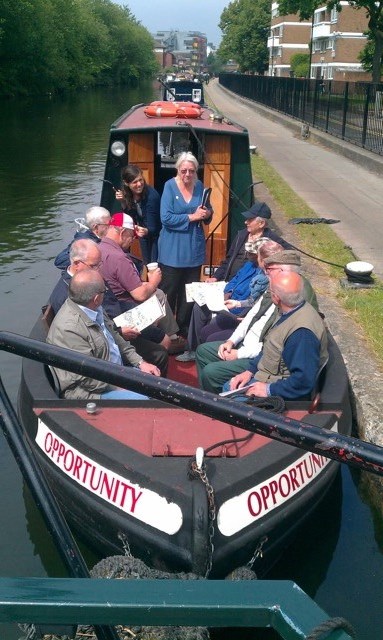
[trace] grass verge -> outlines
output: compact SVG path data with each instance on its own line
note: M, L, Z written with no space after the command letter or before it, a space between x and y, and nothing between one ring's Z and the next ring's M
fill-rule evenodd
M369 347L373 350L382 370L383 370L383 337L381 329L383 325L383 284L376 280L375 287L368 289L352 289L341 287L339 283L336 292L337 298L343 307L360 326L364 334ZM300 241L299 246L304 251L325 261L339 266L325 265L329 277L338 282L343 273L339 267L356 258L350 248L345 246L329 225L313 225L296 225L295 229ZM253 155L252 160L252 166L253 174L257 180L262 180L273 198L288 220L294 217L317 217L315 213L289 186L261 155Z

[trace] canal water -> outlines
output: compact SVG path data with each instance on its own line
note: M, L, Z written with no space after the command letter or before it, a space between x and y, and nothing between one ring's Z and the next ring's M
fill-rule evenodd
M1 329L27 335L41 307L46 301L60 274L53 265L54 256L72 239L75 229L74 218L82 216L88 207L99 202L104 163L110 123L133 104L154 99L152 87L148 85L137 90L98 89L59 98L46 98L0 103L0 261ZM282 560L274 568L270 577L294 580L332 616L343 616L354 626L359 640L383 640L382 612L383 608L383 524L368 501L364 477L343 467L325 502L305 526ZM0 439L0 576L63 576L65 571L37 509L27 490L3 435ZM1 376L12 401L16 403L20 372L20 358L0 352ZM0 625L0 639L16 640L23 635L16 625ZM80 545L90 567L98 560L89 550Z

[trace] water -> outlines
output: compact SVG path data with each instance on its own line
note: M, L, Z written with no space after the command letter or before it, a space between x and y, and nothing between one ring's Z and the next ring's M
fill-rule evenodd
M59 275L52 263L55 256L73 237L75 218L83 215L88 207L99 202L109 125L133 104L152 99L152 88L148 86L138 91L94 90L64 98L0 103L0 222L0 262L1 328L28 336L39 309L46 301ZM331 615L343 616L353 624L360 640L383 640L381 619L383 574L382 522L365 500L365 491L360 489L360 476L344 468L322 508L310 520L280 563L274 569L271 576L294 580ZM2 435L0 439L1 490L0 495L0 512L3 516L0 531L0 576L63 576L65 571L37 510L24 485L16 464ZM1 376L12 401L16 402L20 373L20 358L0 352ZM22 634L15 625L0 625L0 637L4 640L17 640ZM81 547L90 567L96 560L88 550Z

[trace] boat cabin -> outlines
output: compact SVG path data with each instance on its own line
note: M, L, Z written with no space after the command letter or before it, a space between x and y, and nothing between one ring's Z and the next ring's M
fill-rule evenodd
M202 82L190 80L179 80L175 79L162 83L163 87L162 100L167 101L180 101L193 102L205 107L204 91Z
M128 163L138 165L142 170L145 180L161 194L165 182L176 175L175 163L178 155L184 151L191 151L199 161L198 176L205 186L212 188L211 201L214 211L212 222L205 229L207 244L207 262L203 269L203 275L209 275L225 256L229 243L239 229L243 229L244 221L241 213L253 204L252 177L248 133L245 128L224 118L208 108L199 110L201 114L195 118L196 109L190 109L194 113L189 116L173 114L165 117L160 115L152 117L145 115L145 105L136 105L112 124L111 128L101 200L101 205L113 213L119 211L119 204L115 197L115 190L121 188L121 171Z

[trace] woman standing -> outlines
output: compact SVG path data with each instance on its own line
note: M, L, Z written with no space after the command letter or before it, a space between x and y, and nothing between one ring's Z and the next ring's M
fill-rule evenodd
M211 221L212 210L201 206L204 188L202 182L197 178L198 162L194 155L189 152L184 152L179 155L176 163L177 175L166 182L161 200L161 216L162 228L159 239L159 261L162 273L161 287L168 297L168 301L176 317L181 336L186 338L193 304L186 302L185 284L200 280L200 273L201 267L205 260L205 238L202 223L207 224Z
M137 165L128 164L122 171L121 175L124 189L116 191L116 199L120 201L123 209L126 213L132 217L135 225L135 232L139 239L143 261L146 264L157 261L158 257L158 238L161 227L160 210L160 197L157 191L145 182L141 169Z

